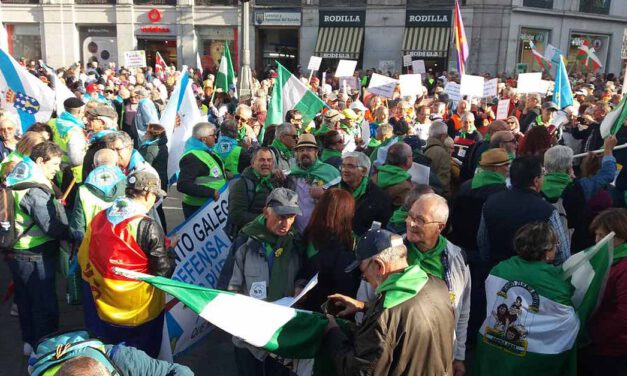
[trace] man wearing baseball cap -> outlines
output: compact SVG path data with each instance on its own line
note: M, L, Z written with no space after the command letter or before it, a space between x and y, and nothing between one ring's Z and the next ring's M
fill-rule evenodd
M64 105L65 111L60 114L58 118L50 120L48 124L51 126L53 133L53 141L60 146L64 153L62 160L62 169L68 166L72 167L82 165L87 145L87 140L85 134L85 125L83 121L85 103L78 98L72 97L64 101Z
M534 122L530 125L531 127L536 126L543 126L548 127L552 125L553 116L555 112L559 110L558 106L553 102L548 102L542 103L541 109L541 113L535 118Z
M237 247L233 258L225 263L220 280L228 278L228 290L247 295L260 300L275 301L283 297L296 295L296 289L302 289L307 281L297 280L304 258L304 247L298 234L293 228L296 217L302 213L298 203L298 196L294 191L284 188L276 188L268 195L263 213L244 227L234 242L234 247ZM254 375L265 370L264 374L275 375L281 374L276 370L281 367L270 357L266 357L264 361L260 361L252 353L259 351L234 337L235 355L239 375Z
M86 328L108 343L118 343L122 342L142 350L152 357L157 357L159 353L164 316L165 296L163 292L143 282L128 280L112 272L114 266L153 275L169 277L173 273L174 261L165 247L165 235L160 225L147 214L159 197L165 196L157 176L148 171L139 171L128 176L125 196L117 199L112 206L96 215L89 225L78 253L78 259L84 283L83 296Z
M408 266L407 250L401 237L380 228L380 224L374 222L372 228L358 240L355 252L356 261L345 270L349 273L359 268L364 278L377 292L377 299L371 303L362 302L340 294L331 295L326 306L340 310L337 316L346 316L365 310L364 320L350 337L338 327L334 316L327 314L329 321L325 335L324 344L331 356L338 374L343 375L371 374L376 375L443 375L452 374L452 350L454 326L454 316L447 288L443 281L430 276L417 265Z

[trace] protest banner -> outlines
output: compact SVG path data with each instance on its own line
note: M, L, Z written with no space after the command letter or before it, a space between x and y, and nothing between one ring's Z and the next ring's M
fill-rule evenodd
M510 101L509 99L505 99L503 100L499 100L497 107L496 119L499 120L505 119L508 117Z
M398 82L397 80L389 77L374 73L373 73L368 87L368 91L373 94L381 96L388 98L392 98L396 86Z
M412 66L412 56L410 55L404 55L403 58L403 66L407 67Z
M321 64L322 58L323 57L311 56L308 65L308 70L312 71L316 71L319 70Z
M484 91L484 78L481 76L466 75L462 75L461 79L460 90L460 95L467 95L471 97L479 98L483 97Z
M483 97L490 97L497 96L497 93L498 79L496 78L493 79L484 81L484 89L482 98Z
M426 73L426 69L424 60L414 60L416 61L412 61L412 70L414 74L422 74Z
M216 288L219 275L231 245L231 241L224 231L228 216L228 204L229 190L227 184L220 189L220 198L216 201L211 200L202 207L191 217L168 234L169 238L178 239L175 247L176 267L171 279L209 288ZM163 342L159 359L171 359L199 341L213 329L212 325L199 318L197 314L187 308L177 300L168 295L166 302L166 307Z
M462 96L460 92L460 85L454 82L449 82L445 87L444 92L448 95L450 100L454 101L458 101L462 99Z
M340 60L337 67L335 74L335 77L349 77L353 76L357 63L357 61L351 60Z
M145 67L147 66L146 61L146 56L144 50L138 50L134 51L126 51L124 54L124 68L132 68Z
M542 72L537 72L535 73L522 73L518 75L518 79L517 84L518 93L536 93L540 92L541 88L541 82Z
M422 79L420 74L408 74L399 76L400 92L401 96L405 97L406 96L418 95L422 95L423 91L422 83Z

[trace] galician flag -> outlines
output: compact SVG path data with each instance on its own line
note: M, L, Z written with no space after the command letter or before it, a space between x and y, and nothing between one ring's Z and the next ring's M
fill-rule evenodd
M36 77L31 74L8 54L6 50L0 49L0 108L6 111L14 114L17 121L23 132L29 127L36 122L47 122L50 118L52 113L55 108L55 95L53 90Z
M582 44L578 48L577 60L581 61L587 68L594 72L600 69L602 65L600 60L595 53L596 50L592 46L589 36L588 38L583 39Z
M624 126L627 119L627 107L626 103L627 99L627 96L623 96L623 98L616 108L605 116L600 126L600 132L602 137L605 138L610 135L614 135Z
M560 57L556 73L554 90L553 97L553 102L555 102L560 109L573 105L573 101L574 102L570 83L564 62L562 57Z
M533 55L538 64L542 66L544 70L550 74L550 73L552 66L550 60L545 57L538 51L537 50L534 43L530 39L529 44Z
M274 304L236 293L205 288L162 277L153 276L114 267L114 272L129 278L144 281L164 291L178 299L201 317L216 326L256 347L262 348L286 358L301 359L313 358L318 352L328 320L324 315L295 309Z
M577 340L583 326L598 304L611 264L614 233L611 233L596 245L572 256L561 267L555 267L543 261L528 262L517 256L502 262L492 269L486 281L487 317L479 331L475 375L531 375L538 376L561 375L565 376L576 375L576 358Z
M218 72L216 74L215 89L221 88L223 92L228 93L229 89L229 86L234 84L235 73L232 62L230 53L227 42L225 42L223 55L220 61Z
M266 127L273 124L283 124L286 112L292 109L297 109L303 114L303 124L308 125L318 113L320 113L326 105L316 94L307 88L305 84L301 81L288 70L277 62L277 77L273 89L266 120L264 126Z
M160 122L164 127L168 142L167 146L169 151L168 164L167 168L169 184L173 184L177 179L179 168L179 161L184 151L185 142L192 134L193 126L202 119L192 88L192 82L189 78L186 67L184 68L178 78L176 85L166 106L161 116Z

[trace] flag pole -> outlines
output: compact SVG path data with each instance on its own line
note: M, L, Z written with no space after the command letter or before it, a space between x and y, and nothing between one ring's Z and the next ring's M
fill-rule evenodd
M575 158L579 158L584 157L590 153L595 154L599 154L604 152L604 149L600 149L598 150L592 151L584 153L577 154L572 157ZM627 143L621 145L614 147L613 151L627 148Z

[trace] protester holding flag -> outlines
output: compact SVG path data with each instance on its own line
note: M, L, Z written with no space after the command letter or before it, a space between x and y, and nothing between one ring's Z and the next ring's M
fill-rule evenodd
M374 224L358 241L355 252L356 260L345 269L350 274L359 268L364 278L377 293L376 301L366 303L340 294L329 295L329 301L340 309L338 316L347 316L361 311L365 312L364 322L348 335L338 327L335 317L328 314L329 322L325 334L324 345L331 355L338 375L360 375L364 374L379 375L452 375L452 352L454 317L445 284L440 280L429 275L418 266L408 264L407 250L401 237L381 229L379 224Z
M196 211L209 199L217 200L219 196L219 191L226 182L225 168L222 160L212 149L215 144L217 136L217 129L212 123L201 122L194 126L191 137L186 141L185 150L179 163L180 173L177 188L183 195L182 206L185 218L189 218Z

